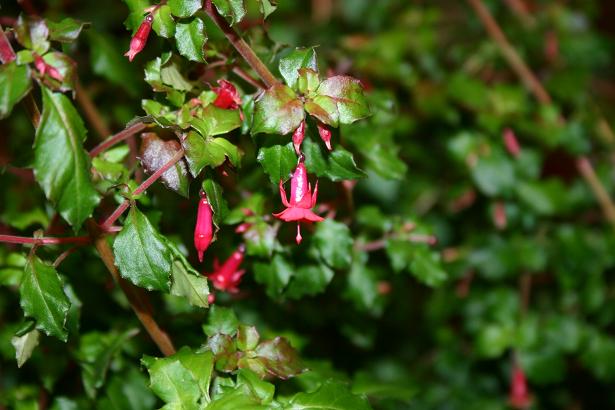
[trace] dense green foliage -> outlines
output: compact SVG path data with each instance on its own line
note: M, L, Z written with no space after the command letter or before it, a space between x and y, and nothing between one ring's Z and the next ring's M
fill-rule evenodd
M615 408L615 374L614 233L589 182L603 186L611 197L615 196L612 156L615 137L607 124L614 104L609 99L612 39L597 27L607 2L520 1L530 9L520 14L501 1L484 1L511 42L554 100L548 104L539 102L514 71L466 1L316 0L309 2L257 0L207 0L169 0L156 5L150 0L100 1L95 2L23 2L24 11L11 4L0 11L17 58L0 66L0 240L0 298L0 408L103 409L508 409L512 368L523 369L534 408ZM274 85L240 55L210 15L213 11L238 31L277 80ZM214 239L200 264L192 240L200 195L211 205ZM143 50L130 62L124 55L148 12L152 12L152 31ZM303 163L309 175L308 203L318 186L318 202L305 205L291 193ZM87 153L112 133L107 130L139 129L112 147ZM168 351L146 323L152 317L178 350ZM16 238L73 238L61 243L7 243ZM40 122L31 127L31 97L41 110ZM302 216L287 223L271 215L286 210ZM306 121L300 159L294 133ZM122 202L127 205L118 220L106 220ZM220 282L221 272L234 273L234 286ZM296 219L301 220L303 242L295 244ZM598 181L579 173L593 163ZM144 192L139 187L152 174L159 179ZM239 92L221 101L227 83ZM308 223L311 211L325 221ZM332 132L331 151L323 127Z

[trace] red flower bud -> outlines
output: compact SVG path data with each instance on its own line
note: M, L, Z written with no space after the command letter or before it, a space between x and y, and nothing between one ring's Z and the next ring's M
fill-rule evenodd
M286 208L284 211L272 215L287 222L293 221L297 221L297 230L296 241L299 245L302 240L300 229L300 222L321 222L323 218L310 210L316 205L318 190L318 181L316 182L313 193L308 178L307 171L304 164L305 157L302 154L299 158L299 162L291 178L291 190L290 201L287 200L287 195L281 179L279 185L281 199L283 204Z
M501 230L505 229L507 225L507 217L505 205L503 201L499 201L495 203L493 210L493 220L496 227Z
M194 244L198 254L199 261L202 262L203 258L203 254L210 244L213 236L212 217L213 212L205 193L201 191L201 197L199 201L196 224L194 234Z
M236 293L239 291L238 286L245 271L238 269L244 259L245 247L242 243L238 248L224 263L221 267L216 258L214 261L214 272L207 275L212 282L215 288L219 290L231 293Z
M319 134L321 138L324 142L328 150L331 151L332 149L331 142L331 132L324 124L318 123L317 126Z
M218 81L219 87L213 87L212 90L217 94L217 98L213 103L216 107L224 109L237 109L241 104L241 99L239 95L235 86L227 80L222 79Z
M134 35L131 40L129 50L123 55L128 57L131 62L137 54L142 51L146 44L151 28L153 21L153 17L151 13L145 16L143 21Z
M511 385L509 396L509 403L513 408L518 409L525 409L529 407L531 403L531 399L527 385L527 383L524 372L517 364L513 365Z
M46 74L52 78L56 80L61 82L63 81L63 77L57 69L50 65L46 63L42 57L37 54L34 54L34 64L36 68L40 73L43 77Z
M508 152L514 157L518 157L521 149L515 134L514 131L509 128L506 128L503 133L503 138L505 146Z
M242 223L235 228L235 232L238 233L243 233L250 229L252 225L251 223L244 223L246 222Z
M303 140L304 140L306 124L304 119L294 132L292 138L293 144L297 155L301 154L300 148Z

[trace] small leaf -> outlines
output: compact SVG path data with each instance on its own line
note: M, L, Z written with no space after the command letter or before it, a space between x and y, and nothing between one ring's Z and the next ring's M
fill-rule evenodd
M272 340L264 341L257 346L253 353L248 356L250 358L239 360L239 368L248 368L263 377L270 375L283 379L301 374L305 369L300 362L297 352L292 347L287 340L281 337L277 337Z
M280 245L277 239L277 235L280 224L278 223L271 225L261 219L253 224L244 234L244 238L247 250L246 251L247 255L254 256L271 257L272 253L277 249L280 249Z
M15 61L0 65L0 119L6 118L11 112L13 108L22 98L26 96L31 89L30 68L26 65L18 66Z
M260 336L257 330L254 326L239 325L237 336L237 346L239 350L243 351L247 351L252 350L256 348L258 344Z
M153 15L154 21L153 19L152 28L158 36L165 38L170 38L174 37L175 29L176 25L174 20L171 14L171 9L168 4L164 4L157 8Z
M46 53L50 45L48 40L49 30L45 20L38 17L25 17L22 13L18 18L15 28L15 32L17 40L22 46L35 52L40 55Z
M260 10L263 15L263 19L265 19L272 13L277 9L277 0L259 0L260 6Z
M154 133L149 132L142 134L142 138L140 158L145 171L150 174L154 173L169 161L181 150L180 143L174 140L165 141L161 139ZM188 172L184 161L181 159L170 168L162 174L161 179L164 185L183 196L188 197L189 191L189 182Z
M182 143L186 153L186 158L191 174L196 178L206 166L214 168L222 165L227 159L235 166L240 165L240 154L238 148L227 140L223 138L204 138L196 132L190 131Z
M233 25L239 22L245 17L246 11L244 5L244 0L212 0L218 12L230 21L231 25Z
M61 42L66 43L70 43L76 40L80 34L83 29L88 26L88 23L81 22L70 18L66 18L58 22L47 21L47 25L49 28L49 36L52 40Z
M284 57L280 59L279 66L279 70L287 85L293 89L297 89L297 83L299 76L299 69L304 68L308 68L318 73L318 70L315 49L311 47L309 48L297 48Z
M352 249L353 241L350 230L346 224L330 219L324 219L326 220L318 224L313 239L314 245L322 259L330 266L334 268L343 269L349 267L352 259Z
M363 90L358 80L348 76L335 76L328 78L321 83L316 92L319 95L331 97L337 105L339 116L339 123L348 124L362 118L366 117L371 113L363 94Z
M210 384L212 379L214 367L214 358L212 352L208 351L200 352L194 352L186 347L182 347L175 356L179 359L181 363L191 374L198 384L202 395L205 396L206 401L210 402L209 392Z
M150 389L168 405L163 408L173 409L192 410L197 410L199 407L197 403L201 395L200 389L197 381L186 367L175 357L171 357L159 359L143 360L147 368L150 375Z
M240 369L237 378L237 386L244 386L248 388L250 393L259 399L262 404L268 404L272 402L275 391L275 386L272 384L261 379L256 373L246 369Z
M276 145L266 148L261 148L258 153L257 160L261 165L273 184L279 184L280 180L287 181L297 165L297 157L292 142L286 145Z
M37 329L44 331L48 335L58 337L61 341L66 341L67 337L67 333L65 326L70 305L69 299L64 292L60 278L56 270L50 265L42 262L38 257L34 256L27 261L20 287L20 302L21 306L24 311L25 316L35 318L37 325Z
M317 409L324 410L372 410L368 402L364 397L352 394L344 384L333 380L329 380L324 383L315 391L311 393L298 393L290 399L289 405L285 409L292 410L313 410Z
M329 160L329 166L326 175L328 177L333 181L357 179L363 178L367 175L363 171L356 166L353 155L349 152L341 148L336 148L331 154Z
M202 0L168 0L168 4L170 8L173 15L178 17L185 18L190 17L196 13L202 6Z
M300 93L305 95L314 92L318 87L320 83L319 76L317 70L310 68L299 68L299 76L297 80L297 88ZM334 100L331 104L335 105ZM337 107L335 107L335 111L337 111ZM324 98L326 96L319 96Z
M233 310L229 308L220 307L214 304L209 311L208 319L207 323L203 327L206 334L211 337L215 334L220 333L231 336L236 334L239 323L237 318Z
M123 1L129 9L130 12L127 18L124 22L125 27L132 31L133 35L134 34L142 22L144 18L145 13L145 9L150 6L149 0L123 0Z
M203 181L202 187L206 194L214 213L214 221L218 226L224 221L229 212L229 209L226 201L224 198L222 188L217 182L210 178L208 178Z
M86 37L89 41L90 49L90 62L93 72L125 90L132 96L138 96L141 88L140 84L142 81L137 74L137 70L134 65L131 65L127 58L123 57L123 47L106 36L93 30L89 30Z
M321 95L316 95L305 102L305 110L311 115L323 123L335 127L339 126L339 113L336 101L332 97Z
M191 125L205 137L213 136L227 133L241 126L241 118L239 110L222 109L210 104L202 110L199 116L191 120Z
M256 282L265 285L267 295L272 298L278 298L290 280L294 271L294 267L280 254L276 254L273 258L270 263L256 263L254 266L254 273Z
M294 131L299 125L304 118L303 104L297 97L292 89L282 84L275 84L264 92L260 94L255 103L251 133L256 134L261 133L280 134L284 135Z
M197 16L187 23L182 22L178 22L176 26L175 36L177 48L180 54L191 61L200 62L205 62L204 46L207 39L204 29L204 23L202 19ZM201 0L196 2L200 4ZM169 1L170 6L171 1Z
M75 230L79 229L83 221L91 215L94 208L98 203L99 197L90 179L90 166L88 157L82 146L86 136L86 130L80 117L73 105L65 95L53 92L42 86L43 102L43 112L36 133L34 148L34 174L49 200L54 204L64 219L70 223Z
M304 265L295 270L293 277L286 291L286 296L293 299L298 299L307 295L311 296L323 292L331 281L335 273L323 263L318 265Z
M155 289L166 292L170 290L169 276L171 271L171 253L168 247L144 214L139 211L136 206L132 206L127 217L123 228L115 239L113 246L116 263L123 277L138 286L151 290Z
M30 358L34 349L38 346L40 333L35 329L34 329L21 336L15 336L11 338L11 343L15 349L16 355L16 359L18 368L21 368L26 361Z
M344 295L353 302L357 308L367 312L380 313L382 307L378 305L378 283L376 273L367 264L367 256L364 254L355 256L355 259L352 264L349 275L347 277L347 286Z
M170 292L173 295L186 298L186 299L191 305L205 308L209 306L208 301L209 289L207 279L200 275L196 275L189 273L185 266L181 261L175 260L172 264L172 284Z

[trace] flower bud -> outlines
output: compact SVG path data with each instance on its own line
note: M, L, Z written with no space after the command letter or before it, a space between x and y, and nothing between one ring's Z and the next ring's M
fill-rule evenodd
M306 124L304 119L294 132L292 138L292 139L296 154L300 156L301 152L300 148L303 140L304 140Z
M519 143L513 130L506 128L503 133L503 138L505 146L508 152L514 157L519 157L521 149Z
M129 50L123 55L128 57L131 62L137 54L142 51L146 44L151 28L153 21L153 17L151 13L145 16L143 21L134 35L131 40Z
M212 216L213 212L205 193L201 191L201 197L199 201L196 224L194 234L194 244L198 254L198 258L201 263L203 260L203 254L210 244L213 236Z
M328 150L330 151L332 150L331 141L330 143L331 137L331 132L324 124L318 123L317 126L319 134L321 138L324 142Z

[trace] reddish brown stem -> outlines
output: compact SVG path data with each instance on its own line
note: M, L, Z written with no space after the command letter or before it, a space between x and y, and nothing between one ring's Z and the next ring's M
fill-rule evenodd
M184 153L183 149L180 149L169 161L155 172L145 181L133 191L131 196L138 196L146 190L169 169L183 157ZM120 204L112 214L100 225L103 230L108 230L130 205L130 200L126 200L121 204Z
M118 133L108 138L95 147L89 152L89 157L94 158L102 152L110 148L116 144L140 132L145 129L147 125L143 123L138 123L126 128Z
M83 87L79 79L76 79L75 86L76 100L83 110L84 113L92 127L100 137L102 139L111 134L111 133L105 121L101 115L87 92Z
M75 246L68 249L62 253L57 257L53 263L53 267L57 269L60 264L71 254L77 250L77 246L76 248Z
M262 82L257 79L256 79L251 76L244 70L241 67L235 66L232 70L235 74L254 87L258 89L265 89L266 87Z
M251 48L231 26L226 21L217 11L210 0L205 0L203 8L208 15L221 30L229 41L243 58L254 70L260 77L267 87L271 87L278 82L274 75L269 70L266 66L254 52Z
M0 243L25 244L48 245L71 244L86 244L90 243L90 236L65 237L40 237L42 238L25 237L9 235L0 235Z

